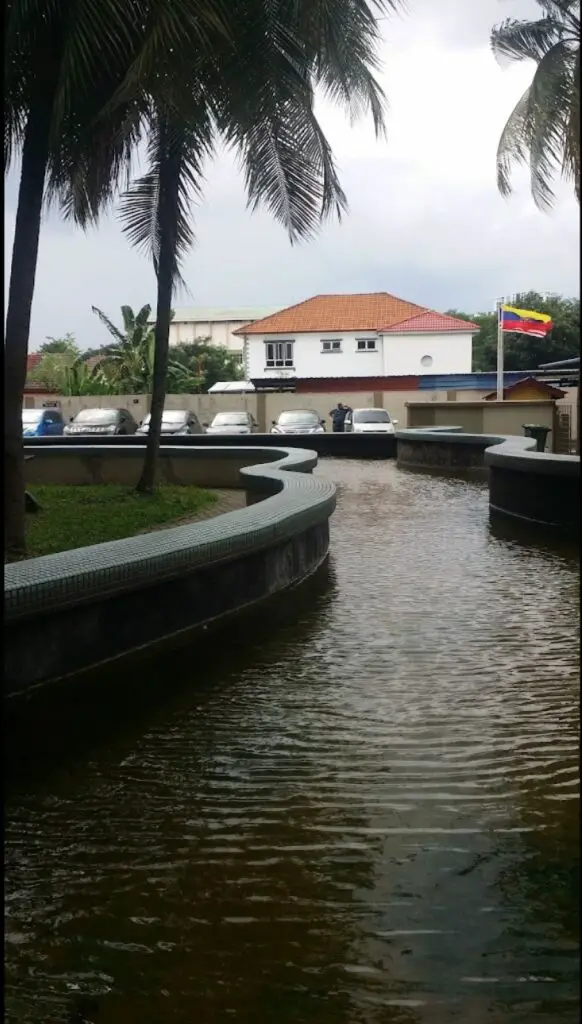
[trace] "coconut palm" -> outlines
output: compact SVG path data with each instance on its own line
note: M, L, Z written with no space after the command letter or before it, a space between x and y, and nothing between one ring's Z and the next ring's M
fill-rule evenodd
M153 73L159 55L178 43L199 49L204 43L207 26L221 32L221 0L99 0L5 0L4 121L5 173L15 159L20 159L20 179L5 326L4 500L5 546L16 554L25 550L24 467L21 421L22 397L25 383L30 320L44 197L70 205L76 199L74 187L63 193L63 183L72 166L84 165L84 187L91 190L93 217L99 214L102 197L96 183L103 181L103 164L107 162L110 180L118 180L139 137L124 123L125 109L118 104L104 123L98 116L123 84L137 91L142 78ZM112 131L120 141L113 152L109 144Z
M149 81L142 78L143 94L136 96L131 82L120 89L110 109L123 105L125 122L134 133L145 128L149 165L146 174L133 183L123 197L120 212L123 226L132 244L150 253L157 277L157 304L151 418L146 457L138 489L150 493L155 483L168 364L170 312L173 290L179 278L179 262L192 243L191 201L202 194L204 166L219 139L237 150L241 160L250 207L265 205L286 229L292 242L311 236L323 219L333 213L340 217L346 206L329 145L314 113L315 88L347 107L353 118L370 110L377 132L383 129L383 97L374 77L379 32L374 12L393 6L393 0L300 0L291 5L278 2L264 4L263 0L237 0L228 5L229 31L208 29L207 45L196 52L178 42L171 51L159 52L156 73ZM71 205L82 224L91 213L92 190L74 179ZM98 199L111 192L112 176L106 172L97 190ZM110 132L112 155L123 137Z
M499 190L504 195L511 193L510 172L513 164L530 162L531 190L536 204L542 208L551 206L554 199L552 180L557 172L574 182L576 196L580 202L580 0L537 0L542 12L540 19L529 21L506 20L492 31L491 42L493 51L501 59L534 61L537 66L531 83L508 118L499 142L497 154L497 177Z

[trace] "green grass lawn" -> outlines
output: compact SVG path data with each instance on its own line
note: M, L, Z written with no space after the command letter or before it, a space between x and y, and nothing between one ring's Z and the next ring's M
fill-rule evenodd
M182 521L186 522L216 501L217 495L194 486L170 486L160 485L153 496L142 496L125 486L110 485L72 486L39 485L30 487L31 493L41 505L39 512L27 514L28 558L131 536L150 529Z

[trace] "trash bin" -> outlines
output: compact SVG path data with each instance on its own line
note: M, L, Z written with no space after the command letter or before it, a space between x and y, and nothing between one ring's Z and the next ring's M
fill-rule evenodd
M545 448L547 437L551 430L552 429L544 425L528 424L522 426L526 437L530 437L536 440L536 450L539 452L543 452Z

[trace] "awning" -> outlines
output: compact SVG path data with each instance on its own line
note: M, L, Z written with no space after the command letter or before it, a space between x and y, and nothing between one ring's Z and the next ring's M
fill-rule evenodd
M252 382L248 381L228 381L224 382L217 382L208 390L208 394L223 393L251 393L255 391L255 388Z

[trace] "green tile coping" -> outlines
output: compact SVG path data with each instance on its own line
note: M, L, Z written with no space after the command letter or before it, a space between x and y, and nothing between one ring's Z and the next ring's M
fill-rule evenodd
M560 455L552 453L536 451L536 442L534 438L516 435L490 435L466 433L458 426L405 429L394 432L397 440L441 443L445 440L452 445L460 444L481 445L484 449L484 464L536 475L580 478L580 457L573 455Z
M231 559L285 540L323 522L333 514L336 502L336 490L333 482L310 475L317 462L317 453L305 449L280 447L244 449L250 460L263 457L265 463L246 466L240 469L246 489L271 495L264 500L208 520L8 564L5 568L5 620L22 618L139 587L157 578L169 578L218 561ZM143 458L143 449L136 447L108 447L95 445L70 448L56 446L38 448L39 453L78 456ZM164 446L161 457L184 458L241 458L242 448L205 448Z

